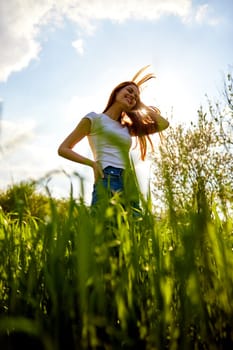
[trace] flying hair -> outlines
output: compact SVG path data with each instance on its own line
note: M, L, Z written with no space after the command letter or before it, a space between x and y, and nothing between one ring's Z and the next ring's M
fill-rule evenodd
M149 80L153 78L155 78L157 77L153 74L155 73L148 73L142 77L139 76L146 70L146 69L150 67L150 65L148 65L142 68L136 73L132 79L132 83L133 82L139 87Z
M160 132L168 127L169 125L168 121L162 117L160 111L157 107L153 106L147 106L140 100L137 106L136 110L131 111L127 113L128 117L130 118L132 123L129 127L131 134L136 137L136 146L139 142L141 157L143 161L146 158L147 148L148 141L153 151L153 144L149 134ZM151 79L156 77L154 73L149 73L143 74L151 65L146 65L137 72L132 79L132 82L141 90L142 85Z
M146 156L147 151L147 147L148 141L153 151L153 144L150 135L155 133L160 132L165 129L169 126L169 122L161 116L160 110L156 107L152 106L148 106L143 103L140 97L135 106L132 110L122 113L119 120L122 123L126 124L129 130L130 134L136 138L136 146L139 142L141 157L141 159L144 160ZM117 93L123 88L128 85L133 84L138 87L140 92L142 85L151 79L155 77L154 73L147 73L143 75L146 69L150 68L150 64L141 68L134 76L132 80L123 82L116 86L112 92L103 113L107 111L110 106L114 103ZM125 116L129 117L128 118L129 122L125 122Z

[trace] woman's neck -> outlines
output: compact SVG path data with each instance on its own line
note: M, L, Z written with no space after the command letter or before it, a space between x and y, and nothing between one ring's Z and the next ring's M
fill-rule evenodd
M122 110L123 109L119 106L115 104L113 104L113 105L109 107L105 113L107 115L112 119L117 121L118 120L121 118Z

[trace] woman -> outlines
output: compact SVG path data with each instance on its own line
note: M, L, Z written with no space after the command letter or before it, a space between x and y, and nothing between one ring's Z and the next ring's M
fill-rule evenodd
M135 179L130 162L129 155L132 140L132 136L136 138L137 143L140 147L141 159L144 160L146 155L148 142L153 147L149 134L162 131L168 127L169 123L160 115L160 111L154 107L144 105L140 99L140 87L148 80L155 77L153 74L147 74L141 78L141 74L149 66L146 66L137 73L132 80L124 82L115 87L111 94L107 105L102 113L98 113L91 112L85 116L67 138L63 141L58 150L59 155L72 161L77 162L92 167L94 174L94 186L92 194L92 205L97 204L107 193L108 197L117 192L123 193L125 200L129 202L134 208L139 208L138 199L138 193ZM85 157L73 150L74 146L85 137L87 137L93 154L94 160Z

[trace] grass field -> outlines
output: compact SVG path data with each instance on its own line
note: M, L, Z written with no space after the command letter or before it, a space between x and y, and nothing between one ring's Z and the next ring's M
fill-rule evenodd
M62 350L97 349L126 349L169 350L209 349L213 350L228 349L233 343L233 220L228 208L218 211L215 205L209 204L204 194L197 197L196 205L181 212L176 210L172 201L160 216L155 215L150 199L146 200L142 203L143 214L141 218L135 218L129 208L124 208L115 195L109 204L105 203L95 212L81 202L76 202L72 196L60 205L50 196L46 215L40 218L33 216L25 202L18 213L0 211L0 346L1 350L24 349Z

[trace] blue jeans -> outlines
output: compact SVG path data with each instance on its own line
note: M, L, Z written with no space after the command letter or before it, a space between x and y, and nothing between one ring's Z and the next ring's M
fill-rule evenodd
M100 179L96 184L94 184L92 195L92 200L91 205L97 204L104 197L109 198L114 195L115 192L121 192L125 198L129 201L130 205L134 208L140 210L138 194L137 188L133 178L131 175L126 178L126 171L123 169L109 166L103 169L104 174L104 178Z

